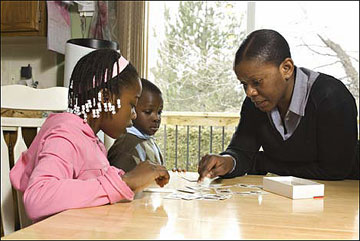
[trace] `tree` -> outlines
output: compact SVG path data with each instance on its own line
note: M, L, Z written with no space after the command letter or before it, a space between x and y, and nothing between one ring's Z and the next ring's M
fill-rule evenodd
M353 95L354 97L358 99L359 97L359 82L358 73L352 63L351 58L358 63L358 59L353 58L348 55L347 53L340 45L329 39L326 39L320 35L318 35L322 42L336 54L335 57L339 60L336 62L340 62L344 69L346 76L340 79L345 79L345 83L350 91Z
M164 9L165 38L158 49L159 57L155 67L150 70L155 77L154 82L160 87L163 92L165 110L178 111L237 111L245 95L232 69L235 52L246 34L240 30L243 16L233 10L232 2L213 2L187 1L180 2L177 14L172 19L168 8Z

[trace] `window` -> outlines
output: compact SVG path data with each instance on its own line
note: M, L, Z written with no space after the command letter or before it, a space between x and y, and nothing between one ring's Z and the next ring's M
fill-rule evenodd
M164 109L172 111L237 112L244 96L243 90L240 86L232 69L233 59L239 43L246 35L246 3L238 2L189 1L181 2L150 2L149 7L148 78L155 83L162 89L165 102Z
M358 101L359 97L358 65L359 55L359 1L334 1L324 2L302 1L274 2L262 1L258 2L226 1L217 2L209 1L187 1L183 2L173 1L149 1L148 42L148 62L147 75L150 80L155 82L163 91L165 102L165 110L176 111L197 111L238 112L240 108L244 95L232 69L233 59L237 49L244 38L252 29L269 28L279 31L289 43L294 61L297 66L311 69L331 75L343 81Z
M263 1L256 2L255 13L255 23L256 29L265 28L269 28L274 29L281 33L287 40L290 46L293 60L297 66L305 67L313 70L331 75L343 81L347 86L357 100L359 106L359 78L358 80L359 65L359 1L293 1L271 2Z
M164 112L161 130L155 134L165 158L167 168L179 167L196 172L199 158L207 153L220 153L229 144L235 126L227 124L235 114L238 122L239 113L245 94L233 71L233 61L237 50L246 35L256 29L271 28L281 33L288 40L295 65L332 75L345 83L354 96L359 106L359 83L358 79L359 41L359 2L307 2L283 1L279 2L209 1L148 1L147 24L148 47L145 76L162 90L164 101ZM203 119L199 122L199 113L183 113L185 112L222 112L220 113L201 113ZM220 118L213 117L219 114Z

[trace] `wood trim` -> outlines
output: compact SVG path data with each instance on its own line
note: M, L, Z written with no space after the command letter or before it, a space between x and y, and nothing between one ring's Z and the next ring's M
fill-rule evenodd
M162 117L161 125L175 125L184 126L188 125L193 126L215 126L213 127L222 126L237 126L240 118L238 113L233 113L210 112L163 112Z

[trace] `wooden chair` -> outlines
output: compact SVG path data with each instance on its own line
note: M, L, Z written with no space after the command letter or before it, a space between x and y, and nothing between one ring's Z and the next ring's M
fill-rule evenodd
M31 220L26 215L22 200L22 193L18 192L16 196L13 196L13 190L10 182L9 173L11 167L10 162L9 149L5 141L3 131L10 132L16 132L17 136L15 144L13 148L13 159L15 163L23 151L28 150L22 134L22 129L26 127L37 128L37 133L46 118L32 118L4 117L2 115L1 120L1 182L1 219L4 236L16 230L16 222L20 222L20 228L23 228L31 224ZM18 110L49 111L63 111L67 109L68 103L68 88L64 87L55 87L44 89L36 89L21 85L9 85L5 86L1 86L1 109Z

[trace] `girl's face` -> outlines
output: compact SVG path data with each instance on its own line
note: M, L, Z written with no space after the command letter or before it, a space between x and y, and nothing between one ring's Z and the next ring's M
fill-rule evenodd
M116 139L122 134L126 133L126 127L132 126L132 120L136 119L136 115L135 108L140 97L142 89L141 82L139 78L136 84L135 82L131 87L127 88L123 88L121 92L122 93L120 98L121 104L121 109L116 108L116 114L107 113L102 119L102 121L100 125L100 129L106 134L112 138ZM112 102L116 105L116 101Z
M161 115L163 108L163 100L161 94L157 93L154 93L150 91L143 91L139 100L136 110L137 117L134 121L134 126L142 132L148 135L154 135L158 131L161 121Z
M292 91L292 87L287 80L292 76L293 70L293 64L291 69L292 62L291 59L287 59L278 66L271 63L264 63L254 60L244 60L237 64L234 69L238 79L242 84L247 95L255 105L259 109L264 112L268 112L280 104L290 103Z

